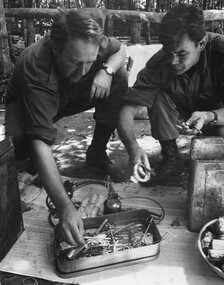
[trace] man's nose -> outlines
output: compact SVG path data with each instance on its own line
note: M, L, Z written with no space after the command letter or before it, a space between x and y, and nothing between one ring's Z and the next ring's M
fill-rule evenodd
M172 54L172 62L171 60L172 65L176 65L179 64L179 56L178 56L174 54L173 56Z

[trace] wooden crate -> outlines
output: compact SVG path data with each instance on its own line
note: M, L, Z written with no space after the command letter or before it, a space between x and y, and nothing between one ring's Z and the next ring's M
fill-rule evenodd
M14 151L12 143L10 139L6 137L6 139L0 142L0 261L2 260L16 241L24 229L21 208L20 197L18 185L17 172L15 165Z
M211 220L219 217L220 216L224 216L224 138L218 137L196 137L192 139L190 159L191 158L188 193L188 227L190 231L199 232L204 225Z

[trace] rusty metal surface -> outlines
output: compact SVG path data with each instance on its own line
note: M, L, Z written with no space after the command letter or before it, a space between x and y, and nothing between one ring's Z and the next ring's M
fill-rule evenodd
M191 153L191 159L189 180L188 199L188 215L189 229L195 232L199 232L203 225L212 219L218 218L220 215L224 215L224 195L223 191L224 181L224 138L218 137L202 137L200 138L194 138L192 142Z

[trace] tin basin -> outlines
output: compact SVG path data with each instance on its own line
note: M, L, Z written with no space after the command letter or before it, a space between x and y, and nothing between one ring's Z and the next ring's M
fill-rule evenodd
M204 252L202 248L202 241L203 235L206 230L209 226L211 226L216 223L217 219L214 219L205 224L199 233L198 240L198 247L201 254L203 258L216 274L217 274L222 278L224 279L224 272L220 269L211 263Z
M109 267L119 265L119 266L127 264L134 261L139 261L144 259L151 260L155 259L159 254L160 250L160 246L161 236L153 220L152 219L149 211L144 209L139 209L137 210L127 211L91 218L83 219L84 225L85 230L93 228L98 228L106 218L110 224L117 224L120 228L133 222L141 223L144 227L146 229L150 222L150 231L153 237L153 241L151 244L138 247L134 248L129 248L121 251L117 251L101 255L82 258L75 260L62 260L58 253L60 236L59 232L58 227L55 227L54 237L54 252L56 264L56 269L59 276L63 278L68 278L76 276L87 273L95 272Z

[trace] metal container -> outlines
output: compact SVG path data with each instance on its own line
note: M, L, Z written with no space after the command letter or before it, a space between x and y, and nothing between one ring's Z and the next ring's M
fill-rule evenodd
M23 222L21 208L20 197L18 185L17 172L15 165L14 150L11 140L7 136L4 140L0 141L0 261L2 260L11 248L18 238L23 231Z
M207 257L203 251L202 246L202 238L205 231L210 227L216 223L217 219L213 219L215 220L210 221L203 226L199 233L198 240L198 247L202 257L212 269L215 273L217 273L220 277L224 279L224 272L217 267L209 261Z
M218 137L196 137L192 139L190 157L190 165L188 197L188 227L190 231L199 232L204 225L209 221L224 215L224 138Z
M151 260L155 259L158 255L160 251L160 245L161 237L159 232L154 222L152 221L151 216L149 211L144 209L138 209L140 210L127 211L101 216L94 218L83 219L85 229L98 228L106 218L110 224L116 223L120 226L128 225L132 222L138 222L143 224L146 229L150 222L151 223L150 230L153 236L153 243L149 245L105 254L105 255L94 256L85 258L81 258L77 260L61 261L58 255L59 239L59 232L58 227L55 228L54 251L56 263L56 268L59 276L63 278L68 278L80 275L94 272L98 270L102 270L111 266L116 267L116 265L127 264L131 262L141 260L147 258L147 260Z

